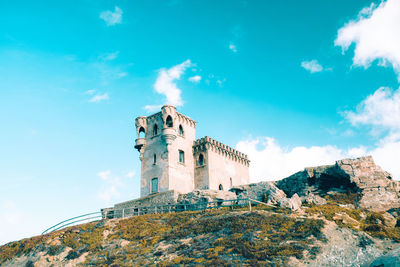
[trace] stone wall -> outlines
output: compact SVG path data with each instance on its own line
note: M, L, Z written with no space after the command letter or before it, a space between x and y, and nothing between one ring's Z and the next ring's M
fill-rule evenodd
M204 157L204 162L203 166L199 166L198 162L196 162L195 169L195 189L204 189L219 190L221 185L223 190L228 190L234 186L241 185L249 183L249 161L246 155L207 136L196 141L193 146L193 151L194 157L197 161L201 153Z
M125 209L124 214L128 215L135 211L134 209L137 208L153 206L159 206L171 204L176 204L179 194L174 190L171 190L154 194L137 199L119 203L115 204L113 210L114 218L118 218L122 217L122 209ZM106 210L106 212L110 213L110 210Z

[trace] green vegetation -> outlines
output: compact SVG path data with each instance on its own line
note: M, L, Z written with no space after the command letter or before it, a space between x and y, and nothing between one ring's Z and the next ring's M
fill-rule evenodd
M317 240L326 240L321 231L324 224L322 220L290 217L286 215L287 210L258 206L252 213L242 209L231 211L224 209L206 211L147 215L120 220L112 221L106 225L102 222L92 223L72 227L49 234L8 244L0 248L0 264L7 260L19 255L46 251L48 255L55 255L60 253L67 247L72 248L65 259L72 260L88 252L83 265L107 266L112 265L124 266L156 264L160 266L170 266L187 264L216 265L220 266L245 265L285 264L289 257L303 258L305 250L309 252L308 257L318 252L318 247L312 244ZM105 231L109 231L107 237L103 236ZM50 245L54 241L59 245Z
M400 227L390 227L385 225L386 221L382 213L374 212L352 208L347 208L339 206L339 204L354 204L354 200L358 197L356 193L346 193L348 194L337 193L337 194L326 196L328 204L319 206L312 206L307 209L306 212L311 215L315 214L324 216L328 220L335 221L340 226L348 227L355 230L364 231L374 237L381 238L387 238L400 243ZM360 224L357 226L346 224L334 218L336 214L346 214Z
M351 217L352 218L358 221L361 220L361 211L357 209L347 208L341 207L337 205L333 204L325 204L327 205L316 206L312 206L306 210L310 215L315 214L324 216L327 220L331 220L331 221L335 220L333 218L336 214L341 213L345 213Z
M327 201L328 204L352 204L356 203L356 202L360 196L359 197L359 193L356 193L349 190L347 193L341 193L329 194L324 197Z
M260 205L254 206L252 212L248 212L248 207L231 210L226 208L204 211L191 211L178 213L145 215L126 219L95 222L71 227L49 234L10 243L0 247L0 265L9 259L23 255L36 255L43 250L49 256L61 254L68 247L70 248L65 260L73 260L81 256L85 258L83 265L98 266L123 266L146 265L169 266L192 265L192 264L225 266L240 265L254 266L277 265L285 265L291 257L299 259L312 259L321 250L316 241L327 241L321 230L324 225L322 217L335 222L340 226L366 232L375 237L388 238L400 242L400 227L388 227L387 216L379 213L340 206L335 201L347 204L356 197L352 194L338 194L327 197L328 204L319 206L309 206L306 210L306 216L294 215L291 210ZM351 224L342 219L346 215L357 223Z

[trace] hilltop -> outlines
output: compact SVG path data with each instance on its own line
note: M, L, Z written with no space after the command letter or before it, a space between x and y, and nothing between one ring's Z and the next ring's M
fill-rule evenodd
M392 179L391 175L375 165L371 157L341 160L332 165L308 168L278 182L264 182L237 187L225 194L210 194L210 192L194 192L181 197L181 202L193 202L207 195L217 199L234 195L239 198L245 195L275 206L258 205L250 211L248 207L231 209L223 208L206 211L190 211L177 213L144 215L125 219L111 219L70 227L48 234L10 243L0 247L0 266L69 266L84 265L107 266L157 265L161 266L188 265L219 265L278 266L282 265L297 266L358 266L363 265L380 266L396 259L396 252L400 247L400 229L398 221L399 203L399 182Z

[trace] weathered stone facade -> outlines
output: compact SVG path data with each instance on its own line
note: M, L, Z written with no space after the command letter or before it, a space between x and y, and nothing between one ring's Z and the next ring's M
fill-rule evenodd
M227 190L235 186L249 183L249 161L246 155L213 139L206 137L196 140L196 122L183 114L177 112L175 106L164 105L159 112L147 117L143 116L136 118L136 126L137 136L135 148L140 152L141 166L141 197L172 190L182 194L191 192L196 189Z

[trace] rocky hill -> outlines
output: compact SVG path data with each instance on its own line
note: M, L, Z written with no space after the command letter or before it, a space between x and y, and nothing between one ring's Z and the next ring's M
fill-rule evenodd
M390 174L375 165L370 156L357 159L347 159L339 161L333 165L308 168L278 182L264 182L236 187L227 192L197 191L179 197L179 202L185 203L247 197L276 206L256 205L250 212L249 207L232 209L223 208L206 211L190 211L177 213L144 215L125 219L115 219L102 221L71 227L48 234L10 243L0 247L0 266L7 266L125 266L148 265L171 266L190 265L307 266L392 266L399 263L400 240L399 205L399 182L393 180Z

